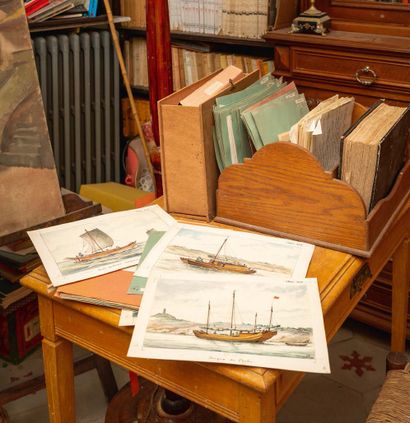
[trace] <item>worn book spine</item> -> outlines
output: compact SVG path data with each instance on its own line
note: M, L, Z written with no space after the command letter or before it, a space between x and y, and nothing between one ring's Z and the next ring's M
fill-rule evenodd
M369 208L370 211L376 205L378 201L385 197L390 191L393 186L398 174L404 165L409 141L410 121L410 107L408 107L401 117L389 131L380 143L378 149L376 171L372 189L372 193Z
M349 134L351 134L354 129L366 118L381 104L384 103L384 99L380 99L371 106L366 112L361 115L359 119L356 120L346 132L342 135L340 145L340 162L338 172L338 179L342 179L342 167L343 159L344 141Z

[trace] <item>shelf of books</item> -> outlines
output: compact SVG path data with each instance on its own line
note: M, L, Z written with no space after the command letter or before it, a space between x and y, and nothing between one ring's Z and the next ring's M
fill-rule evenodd
M258 56L251 56L229 52L213 51L209 45L191 43L187 44L179 43L173 43L172 48L172 55L173 85L175 90L191 84L206 76L220 68L225 68L230 65L234 65L249 73L255 70L259 70L261 75L271 72L273 69L273 58ZM148 77L146 44L146 40L141 37L134 37L124 41L123 47L126 66L131 85L139 92L148 86Z
M33 32L60 30L85 27L99 27L108 25L108 20L106 15L99 15L97 12L99 4L97 0L30 0L25 2L24 6L30 31ZM114 16L114 23L119 23L126 24L131 18L123 16Z
M177 0L168 0L170 25L171 32L179 36L183 33L194 34L197 38L201 35L210 39L214 37L226 38L227 42L240 38L255 41L261 40L268 28L277 29L290 25L297 12L297 0L250 0L245 2L238 0L197 0L193 1ZM120 0L121 15L128 16L132 19L122 26L128 28L145 28L145 0Z

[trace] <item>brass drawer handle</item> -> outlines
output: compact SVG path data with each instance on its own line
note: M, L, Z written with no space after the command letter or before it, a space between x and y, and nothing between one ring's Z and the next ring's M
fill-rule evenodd
M366 86L370 86L376 80L377 76L375 72L368 66L367 66L355 72L355 77L357 81L361 84ZM366 74L366 79L361 79L361 77L365 76Z

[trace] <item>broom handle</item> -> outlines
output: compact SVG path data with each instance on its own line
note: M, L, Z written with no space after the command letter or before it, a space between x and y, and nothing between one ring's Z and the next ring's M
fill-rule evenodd
M109 0L104 0L104 4L108 20L108 22L113 41L114 47L116 51L119 63L122 76L129 100L132 114L138 130L143 147L145 157L147 164L154 186L154 192L155 190L155 178L153 169L148 148L144 134L142 130L141 124L135 104L133 95L131 87L127 73L118 37L114 23L112 12Z

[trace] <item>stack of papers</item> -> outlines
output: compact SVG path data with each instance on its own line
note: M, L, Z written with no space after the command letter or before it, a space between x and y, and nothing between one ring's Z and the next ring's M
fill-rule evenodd
M301 242L226 229L177 223L173 218L156 205L134 210L114 213L29 232L30 237L60 298L122 309L119 325L136 325L128 352L129 356L226 363L319 372L329 372L329 365L317 279L305 279L315 246Z
M242 91L216 98L216 104L214 108L214 119L215 123L214 134L214 143L217 162L220 170L234 163L242 163L245 157L251 157L254 151L259 149L265 145L279 140L282 133L286 132L309 111L303 94L299 95L294 84L289 85L269 74L263 77Z
M302 118L290 130L289 137L291 142L298 144L307 149L318 159L324 169L330 171L339 166L340 160L340 139L344 132L351 126L354 101L354 97L340 97L337 95L323 101Z

